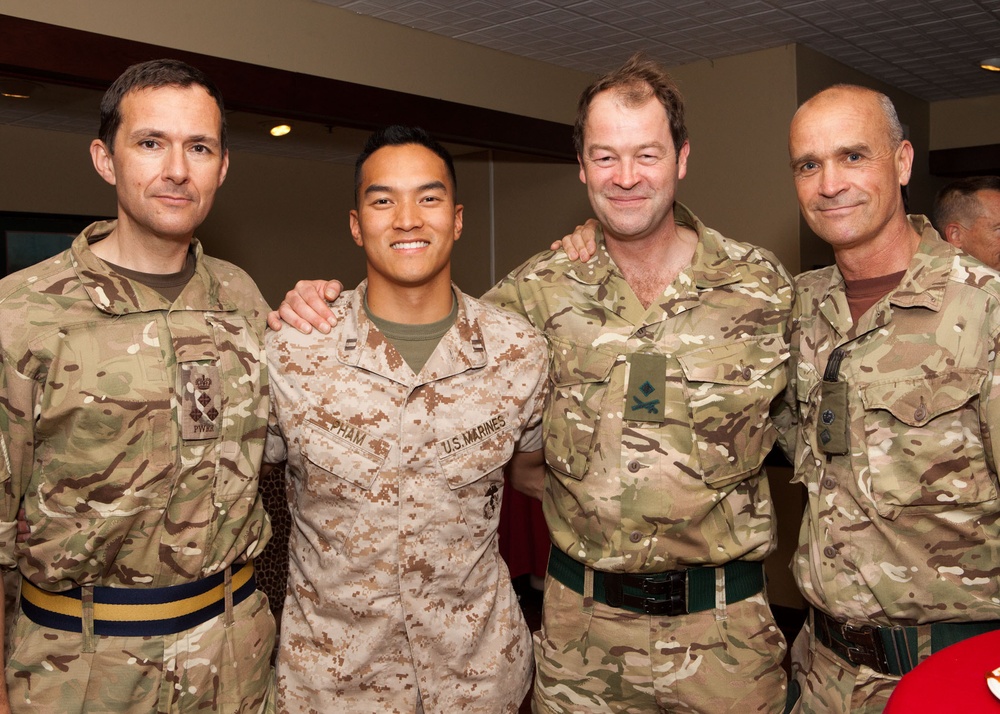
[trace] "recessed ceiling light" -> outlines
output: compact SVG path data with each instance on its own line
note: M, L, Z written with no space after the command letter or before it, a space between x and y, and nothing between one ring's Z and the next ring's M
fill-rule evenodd
M1000 72L1000 57L995 57L982 60L979 65L982 69L995 72Z
M278 124L270 128L269 132L272 136L279 137L287 135L291 130L291 126L287 124Z

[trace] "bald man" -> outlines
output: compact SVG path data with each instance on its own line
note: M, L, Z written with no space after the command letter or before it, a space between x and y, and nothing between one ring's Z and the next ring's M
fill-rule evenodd
M809 498L792 567L811 613L793 648L793 712L881 713L900 676L932 653L953 642L1000 627L1000 507L997 484L1000 443L989 427L1000 422L1000 384L994 356L1000 351L1000 289L996 273L940 239L925 216L906 216L899 187L909 183L913 154L889 98L863 87L840 85L819 93L800 107L790 127L789 152L800 208L810 227L834 249L836 264L797 277L798 328L792 341L793 378L779 422L785 448L795 454L795 480L805 483Z

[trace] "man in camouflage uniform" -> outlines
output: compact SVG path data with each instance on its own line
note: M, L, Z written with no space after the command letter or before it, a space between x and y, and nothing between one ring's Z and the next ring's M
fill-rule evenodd
M261 361L266 305L250 278L236 267L204 255L193 234L207 214L229 167L221 95L202 73L180 62L160 60L129 67L102 99L100 138L90 145L95 169L117 189L118 219L90 225L64 253L0 281L0 562L21 570L21 608L13 634L0 712L260 712L273 710L273 679L270 662L275 627L265 596L256 589L251 560L265 545L271 530L256 490L268 408L266 371ZM20 506L30 533L24 543L14 543Z
M545 590L542 629L536 636L535 712L781 711L785 696L784 640L773 620L764 593L761 561L775 546L771 502L762 463L775 438L768 410L785 385L791 286L789 277L769 252L727 239L706 226L674 198L677 181L685 176L688 151L682 101L674 84L656 64L638 57L588 87L581 99L575 134L581 175L602 228L596 259L583 266L560 254L542 253L511 273L486 298L526 315L551 340L553 391L546 409L545 459L548 469L543 505L553 544Z
M1000 270L1000 176L975 176L956 180L943 187L936 195L933 210L934 223L943 238L995 270Z
M552 393L546 408L544 452L548 470L542 499L553 545L544 595L542 629L535 637L536 674L533 703L535 713L688 711L715 714L730 711L781 712L787 682L781 664L787 647L765 600L762 561L774 546L772 506L762 460L776 439L768 414L786 383L792 288L791 279L770 252L725 238L705 225L674 199L677 181L685 176L689 149L680 92L659 65L637 56L587 89L581 98L575 133L580 170L603 234L594 264L574 264L563 254L542 253L514 271L484 298L525 316L550 339ZM303 282L287 295L279 314L299 329L331 319L316 291L332 289L322 281ZM531 490L530 476L518 477Z
M899 187L909 182L913 154L889 98L862 87L836 86L819 94L801 106L792 123L788 148L801 210L812 229L835 249L836 265L800 275L797 281L798 324L791 352L796 371L786 397L788 408L779 420L783 440L795 454L795 479L807 485L808 502L792 570L812 611L793 647L793 689L801 689L794 712L880 713L900 676L932 652L948 644L1000 626L1000 498L997 475L1000 447L989 426L1000 423L1000 380L995 359L1000 349L1000 294L997 274L942 240L923 216L906 216Z
M356 164L356 208L349 217L354 241L365 250L368 278L331 306L338 325L331 336L286 331L268 334L267 349L274 401L265 460L286 460L291 517L289 595L285 607L277 661L280 712L412 712L516 713L531 681L531 641L496 540L503 487L503 467L518 448L515 461L541 467L541 415L546 389L547 353L544 339L519 317L463 295L450 281L450 255L462 228L462 206L455 204L455 172L448 152L419 129L391 127L371 136Z

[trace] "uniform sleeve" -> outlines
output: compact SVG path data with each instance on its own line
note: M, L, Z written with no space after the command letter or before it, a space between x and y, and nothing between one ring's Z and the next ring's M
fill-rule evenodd
M523 265L510 273L482 296L482 300L525 317L528 315L520 290L521 279L520 275L525 266Z
M14 557L17 513L27 484L30 478L33 459L33 406L35 398L36 384L34 380L18 371L9 355L0 347L0 479L3 489L0 505L0 566L11 567L15 565Z
M988 372L981 391L980 400L980 427L988 468L996 480L1000 471L1000 434L994 434L990 425L1000 425L1000 369L997 364L1000 356L1000 310L1000 304L993 309L989 323L995 328L989 338L991 342L990 360L988 364Z
M263 463L268 465L279 464L287 459L287 450L286 443L279 424L275 411L275 407L272 401L268 424L263 459Z
M530 415L526 423L526 427L519 440L515 450L521 452L530 452L543 448L543 432L542 425L544 409L549 391L549 351L546 342L540 338L538 349L532 352L531 359L536 360L534 367L537 378L534 390L527 404L527 409L530 409Z
M800 355L799 344L799 317L800 301L795 297L793 301L786 329L787 338L790 348L790 355L785 366L787 373L787 384L781 397L773 403L771 416L777 432L777 441L789 462L795 465L795 448L797 441L798 418L797 391L797 367Z
M282 378L280 360L278 356L278 336L274 333L268 332L265 337L265 346L270 395L270 407L263 459L263 463L270 465L282 463L287 459L287 447L278 416L278 405L284 386Z

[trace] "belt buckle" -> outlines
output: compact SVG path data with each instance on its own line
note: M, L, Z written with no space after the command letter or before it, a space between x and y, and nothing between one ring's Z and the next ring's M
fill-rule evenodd
M849 661L855 665L864 665L884 674L890 673L888 662L881 639L878 634L878 628L869 625L855 626L844 624L840 628L843 639L855 645L846 647Z
M686 573L682 571L669 571L665 579L659 580L645 576L617 573L603 573L605 600L608 605L614 607L629 607L654 616L675 616L687 613L686 590ZM643 592L647 597L625 593L623 587L625 583Z

